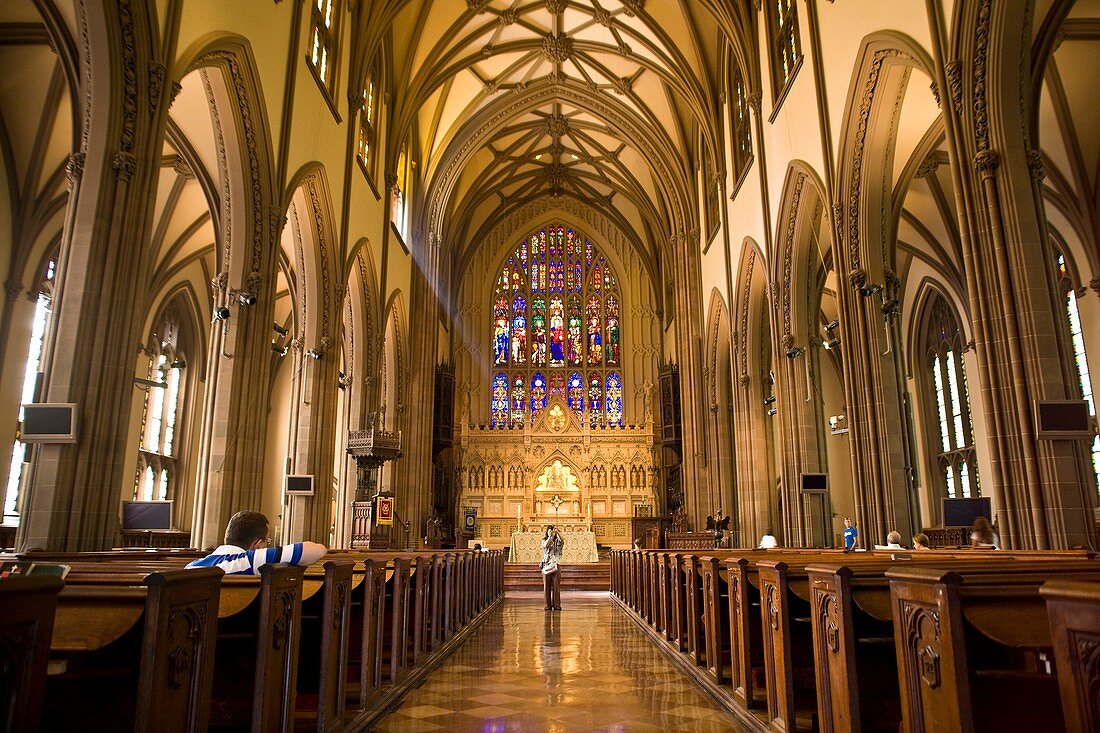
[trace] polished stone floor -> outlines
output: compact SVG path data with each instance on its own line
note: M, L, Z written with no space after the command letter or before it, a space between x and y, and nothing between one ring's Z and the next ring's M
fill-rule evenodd
M378 722L377 732L416 733L421 731L559 733L587 731L630 732L699 732L744 730L669 661L604 592L563 593L563 612L544 612L542 593L510 593L466 642L402 702L402 706Z

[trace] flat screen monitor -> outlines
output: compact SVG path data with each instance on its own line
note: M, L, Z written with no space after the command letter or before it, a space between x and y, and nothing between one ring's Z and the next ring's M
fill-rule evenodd
M989 497L979 498L960 498L956 499L946 498L942 499L943 527L971 527L975 519L981 515L992 522L991 502Z
M75 443L77 426L75 403L29 403L23 405L23 416L20 438L23 443Z
M157 530L172 529L172 501L131 501L123 502L123 530Z
M289 495L313 495L314 491L313 480L313 475L286 475L286 481L285 492Z
M1087 400L1039 400L1035 404L1035 413L1037 429L1037 437L1041 439L1070 439L1091 438L1093 434L1092 420Z
M828 492L828 476L824 473L801 473L800 478L801 489L802 493L817 494Z

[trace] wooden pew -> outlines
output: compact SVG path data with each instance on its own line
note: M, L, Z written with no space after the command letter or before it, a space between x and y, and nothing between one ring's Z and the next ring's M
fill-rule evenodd
M1065 715L1066 730L1070 733L1100 733L1100 624L1100 583L1088 583L1058 580L1046 582L1039 590L1046 603L1051 633L1061 702Z
M930 568L897 569L888 571L904 725L908 731L969 730L1061 730L1065 724L1052 662L1054 652L1046 610L1039 588L1047 579L1100 581L1100 567L1094 561L1068 561L1056 569L1054 562L1023 562L1017 567L947 571Z
M363 581L363 573L355 571L355 562L348 560L329 561L306 568L303 582L301 620L301 638L299 646L297 701L295 716L299 724L311 722L319 733L337 730L342 727L346 701L346 687L351 619L351 597L354 586Z
M31 732L40 730L48 658L59 592L64 584L60 577L52 576L10 577L0 581L0 670L6 670L0 692L0 729L5 733Z
M142 572L89 574L71 573L60 596L51 641L51 672L45 684L46 703L43 729L50 730L85 728L97 730L174 731L205 730L209 719L217 613L222 572L216 569L187 571L176 569L147 574Z

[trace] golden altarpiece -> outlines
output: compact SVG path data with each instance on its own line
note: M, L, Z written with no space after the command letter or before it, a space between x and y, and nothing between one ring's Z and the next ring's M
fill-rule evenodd
M461 492L460 505L477 509L477 541L486 547L509 547L514 532L521 531L540 538L546 525L560 526L566 540L566 551L585 548L580 535L590 531L599 545L622 548L630 546L632 516L652 516L657 505L655 448L652 422L646 410L641 425L612 426L582 422L563 400L554 397L529 425L500 427L481 425L460 428L457 475ZM595 560L578 557L578 562Z

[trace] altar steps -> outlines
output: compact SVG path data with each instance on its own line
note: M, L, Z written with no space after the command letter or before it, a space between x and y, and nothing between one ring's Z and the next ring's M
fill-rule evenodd
M605 562L562 566L562 591L607 591L610 587L610 562ZM520 564L506 563L504 569L505 591L518 591L542 590L542 575L538 564Z

